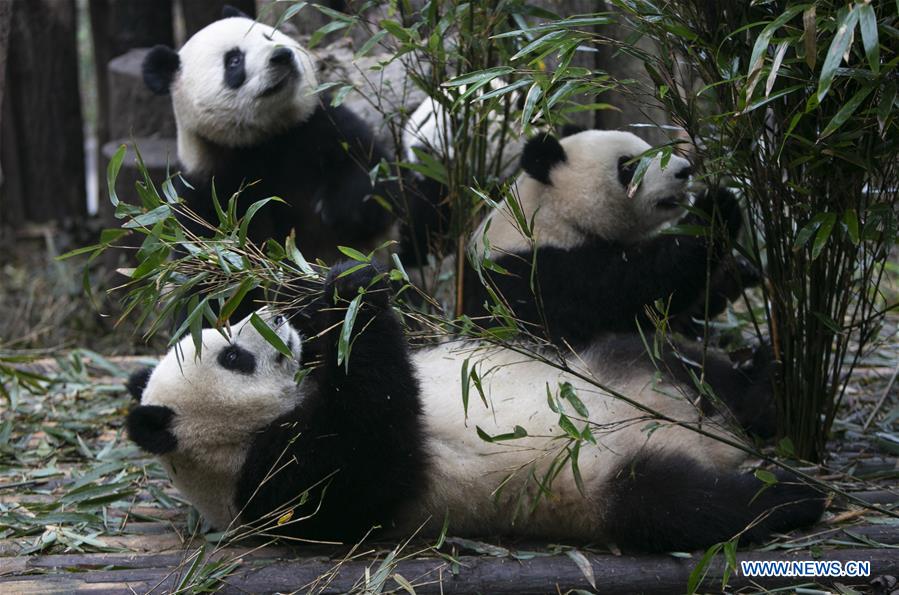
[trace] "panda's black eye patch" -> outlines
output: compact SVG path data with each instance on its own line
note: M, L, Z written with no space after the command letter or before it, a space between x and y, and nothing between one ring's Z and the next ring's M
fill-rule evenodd
M220 366L227 370L247 375L251 375L255 372L256 364L256 359L252 353L235 344L231 344L219 352L217 360Z
M233 48L226 53L224 59L224 76L226 86L232 89L237 89L245 82L246 76L244 53L238 48Z
M618 166L618 177L619 181L623 186L627 187L633 178L637 166L637 162L627 163L633 159L633 156L626 155L619 158L617 168Z

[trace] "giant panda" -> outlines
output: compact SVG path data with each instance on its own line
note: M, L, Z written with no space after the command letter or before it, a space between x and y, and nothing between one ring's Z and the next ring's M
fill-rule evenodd
M315 335L300 336L283 316L261 313L293 356L289 358L271 346L247 320L233 326L229 335L213 329L203 331L201 355L188 337L171 350L149 376L134 383L140 402L127 416L127 434L144 450L158 456L176 487L216 527L223 530L249 525L263 531L302 539L355 541L377 527L380 536L409 536L422 527L423 534L438 534L446 518L454 535L509 536L611 543L632 551L691 550L732 538L743 530L742 541L760 541L770 534L813 523L823 513L822 495L784 472L766 490L753 474L740 472L743 452L708 435L727 435L722 414L703 413L690 401L696 394L679 378L656 379L656 370L639 355L644 347L630 335L607 337L568 360L569 372L516 350L469 341L410 350L391 305L387 286L371 268L332 267L319 302L308 315ZM740 423L758 415L747 406L758 402L739 381L717 394ZM564 462L550 483L554 462L575 448L560 420L563 411L577 433L590 422L591 435L578 446L578 478ZM342 362L336 357L346 302L358 295L365 288L355 320L349 358ZM477 370L484 401L472 386L466 411L462 397L462 369ZM589 379L631 398L631 405L592 385ZM650 420L639 408L650 407L667 415L667 421ZM678 424L695 424L702 417L705 437ZM730 369L726 363L715 369L723 375Z
M381 176L373 185L371 172L389 156L366 124L346 107L332 107L328 98L317 94L316 68L311 54L293 39L267 25L256 22L234 9L226 6L223 18L196 32L177 52L167 46L156 46L146 55L143 65L144 81L155 94L171 94L177 128L178 157L185 185L177 177L179 195L207 222L218 223L212 199L213 187L222 206L239 190L238 215L243 215L254 201L271 197L281 198L253 215L247 236L259 244L271 238L282 242L295 228L297 246L308 256L331 261L337 254L338 244L371 250L389 236L394 221L389 209L396 198L397 184ZM192 224L193 231L208 236L203 226Z
M522 232L508 201L490 212L472 236L470 254L475 263L465 282L465 312L471 315L483 315L487 294L482 280L497 290L517 318L529 324L533 333L577 347L588 343L603 332L636 331L638 321L645 320L645 307L660 299L666 304L670 318L692 311L697 302L705 303L707 273L712 270L711 309L713 315L723 310L728 296L721 293L728 286L721 270L727 242L707 237L666 234L659 232L672 222L709 228L710 220L692 213L685 216L688 200L687 185L694 168L685 158L673 154L663 168L660 155L653 158L633 197L627 194L639 157L652 147L632 133L621 131L583 130L559 139L543 133L528 140L521 157L522 173L511 188L532 231L532 239ZM715 214L719 234L734 239L742 224L739 207L729 191L706 191L693 206L709 215ZM492 265L493 274L480 265L487 259Z

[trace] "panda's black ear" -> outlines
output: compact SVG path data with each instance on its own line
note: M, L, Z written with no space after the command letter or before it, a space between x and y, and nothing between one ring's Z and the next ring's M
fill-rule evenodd
M129 393L135 401L140 402L148 381L153 369L149 367L145 367L132 373L129 377L125 385Z
M521 165L525 172L543 184L550 185L549 173L554 166L567 160L566 153L557 139L549 134L539 134L528 141L523 150L521 160Z
M127 432L131 440L144 450L155 455L160 455L173 451L177 446L177 439L171 430L171 425L176 413L168 407L153 405L138 405L129 412L126 422Z
M222 19L238 17L242 18L246 18L253 19L251 17L239 9L233 6L227 4L222 7Z
M587 130L585 127L575 124L568 123L564 125L561 131L561 136L562 138L570 136Z
M157 45L151 49L144 59L142 66L143 79L147 87L156 94L163 95L168 94L176 73L180 66L180 57L172 48L162 45Z

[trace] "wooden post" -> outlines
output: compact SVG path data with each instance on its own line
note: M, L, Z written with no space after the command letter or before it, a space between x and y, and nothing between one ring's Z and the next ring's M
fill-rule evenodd
M76 12L74 0L11 0L11 19L0 147L0 161L3 165L4 176L0 222L4 227L17 226L24 222L45 222L53 220L80 220L86 215L84 145L78 78L76 35Z

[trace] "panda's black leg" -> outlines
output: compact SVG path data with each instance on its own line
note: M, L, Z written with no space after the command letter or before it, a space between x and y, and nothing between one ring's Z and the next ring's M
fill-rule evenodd
M623 549L633 551L663 551L703 549L741 534L741 543L762 541L775 532L782 532L809 525L817 521L823 512L824 496L786 473L776 473L779 482L759 492L765 485L753 475L710 469L683 455L643 452L621 466L616 475L611 478L605 498L605 525L607 539Z
M713 395L703 394L700 399L701 410L706 414L719 413L723 404L736 421L743 429L764 439L773 437L776 432L775 408L772 383L773 365L768 348L762 346L756 351L751 369L747 370L736 369L726 357L714 350L707 350L704 355L702 346L691 343L675 343L674 348L666 351L663 356L663 363L666 369L678 381L688 386L694 386L693 376L702 377L712 390Z

